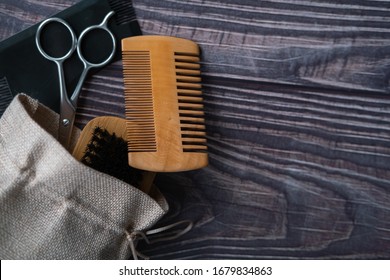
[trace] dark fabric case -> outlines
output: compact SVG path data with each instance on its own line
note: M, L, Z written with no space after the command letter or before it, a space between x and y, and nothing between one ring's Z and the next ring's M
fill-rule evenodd
M59 81L57 69L55 63L44 58L39 52L34 39L39 23L5 40L0 43L0 79L5 78L8 82L9 88L13 96L19 93L25 93L36 99L53 110L59 113ZM132 36L141 35L140 27L136 19L131 0L84 0L53 16L64 19L71 26L77 37L86 28L92 25L100 24L110 11L114 11L115 15L109 22L109 27L115 36L117 43L116 54L112 62L121 59L121 39ZM112 43L106 34L96 34L83 41L83 54L90 60L97 60L105 55L105 48L109 52L112 48ZM69 33L63 28L57 28L56 32L47 32L42 34L44 48L49 53L61 52L61 48L66 49L67 43L70 39ZM75 51L71 58L64 63L64 70L68 95L71 95L78 81L83 66ZM88 75L95 73L100 69L93 70Z

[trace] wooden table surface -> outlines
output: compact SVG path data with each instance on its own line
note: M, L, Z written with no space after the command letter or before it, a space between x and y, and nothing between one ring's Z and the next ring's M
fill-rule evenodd
M179 239L150 245L140 244L140 251L154 259L217 259L374 258L390 258L390 1L336 0L309 1L301 0L188 0L134 0L133 3L143 34L169 35L191 39L199 44L202 50L202 73L210 163L208 167L197 171L157 175L156 183L170 202L170 210L161 225L189 218L195 222L195 229ZM77 115L77 126L82 128L90 118L102 115L124 116L122 66L119 60L88 80L82 94ZM22 0L18 1L2 0L0 4L0 39L4 39L72 5L77 0Z

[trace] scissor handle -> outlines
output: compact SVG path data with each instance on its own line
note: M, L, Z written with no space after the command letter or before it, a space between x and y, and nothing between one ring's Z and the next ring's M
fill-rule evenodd
M103 20L100 24L91 26L87 28L80 34L77 45L77 52L80 59L84 65L84 69L81 75L78 83L70 99L74 107L77 107L77 101L84 81L86 77L88 72L91 68L95 68L102 67L108 64L112 60L115 55L116 49L116 39L113 33L109 30L108 25L109 20L115 13L114 11L110 11ZM95 29L101 29L105 31L110 35L112 42L112 50L110 54L107 59L99 63L93 63L87 60L83 55L81 51L81 47L82 41L86 34Z
M57 18L53 17L55 18L50 18L43 21L39 26L37 30L35 39L37 47L40 53L47 59L56 62L62 62L67 59L72 55L75 50L77 46L77 39L75 34L71 27L63 20L61 18ZM43 48L41 44L41 35L43 28L51 22L56 22L60 23L66 27L70 33L72 42L69 50L64 56L60 57L54 57L48 54L47 53Z
M108 22L110 18L114 15L114 11L112 11L108 13L100 24L91 26L87 28L80 34L77 45L77 50L79 57L84 64L85 67L89 69L90 68L95 68L102 67L106 65L111 61L115 54L116 48L116 39L114 35L108 27ZM105 31L110 35L112 42L112 49L110 55L103 61L99 63L94 63L87 60L83 55L81 49L82 40L83 40L87 33L96 29L101 29Z
M87 28L81 33L78 40L71 27L63 20L59 18L50 18L42 22L38 27L35 39L38 50L45 58L56 63L58 70L60 85L60 95L61 101L59 131L59 141L67 148L69 147L70 139L74 120L75 112L77 105L77 100L88 71L92 68L104 66L110 62L114 56L116 51L116 40L114 35L108 28L108 21L114 14L113 10L107 14L102 22L98 25L94 25ZM70 49L63 57L54 57L48 54L43 48L41 44L41 34L44 27L51 22L57 22L62 24L68 29L72 39L72 44ZM111 36L113 47L111 52L107 59L99 63L93 63L87 60L83 55L81 51L81 44L83 39L87 33L95 29L101 29L107 32ZM75 50L77 49L78 56L84 65L84 69L81 75L77 85L70 99L68 97L66 89L63 67L63 62L71 56Z
M71 134L74 120L75 108L69 99L67 94L64 75L63 66L64 61L70 57L74 52L77 46L77 39L75 34L71 27L63 20L59 18L49 18L42 22L39 26L37 30L35 39L37 47L42 56L51 61L55 62L58 71L60 90L60 117L58 138L59 142L63 144L65 148L69 148L70 138ZM71 36L72 41L71 46L69 50L64 56L58 57L54 57L48 54L43 48L41 44L41 35L43 28L47 25L53 22L57 22L65 26L68 30Z

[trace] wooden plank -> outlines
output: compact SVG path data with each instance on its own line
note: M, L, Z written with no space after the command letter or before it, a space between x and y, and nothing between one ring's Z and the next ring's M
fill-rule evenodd
M80 1L74 0L67 0L45 1L24 0L22 1L7 1L9 0L0 2L0 40L6 39L12 35L23 30L44 19L65 9L75 3Z
M389 8L383 3L360 1L350 5L340 5L340 2L272 1L230 1L222 3L213 1L165 1L157 3L143 1L135 6L144 33L180 36L199 42L203 51L203 64L206 122L209 137L210 167L198 172L159 177L159 185L170 194L172 222L180 216L198 221L195 230L180 241L144 247L145 253L158 258L373 258L388 257L389 246L389 190L389 101L380 95L389 91L388 26Z
M389 93L390 72L389 68L390 54L389 44L390 32L390 3L386 1L343 1L323 1L319 3L311 1L235 1L208 1L192 0L183 2L178 0L160 1L145 0L135 2L136 11L145 34L163 34L184 37L198 42L203 49L204 73L211 75L238 79L248 77L255 81L272 82L287 84L364 90L385 93Z
M389 256L390 200L389 168L390 158L390 101L383 97L372 97L363 95L352 97L341 92L319 92L301 88L262 86L260 90L255 83L239 90L234 86L224 86L206 84L205 89L214 92L205 101L210 157L210 167L200 171L173 176L160 176L158 186L166 186L173 207L171 220L177 219L177 215L198 221L195 230L180 242L145 247L145 253L160 258L304 258L380 258Z

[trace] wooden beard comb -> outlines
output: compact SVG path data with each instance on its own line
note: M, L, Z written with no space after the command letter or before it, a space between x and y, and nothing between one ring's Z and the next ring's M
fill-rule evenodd
M201 87L199 49L198 45L189 40L165 36L138 36L122 39L122 49L124 84L125 88L126 128L127 133L129 165L139 169L157 172L173 172L191 170L205 167L208 163L202 92Z

